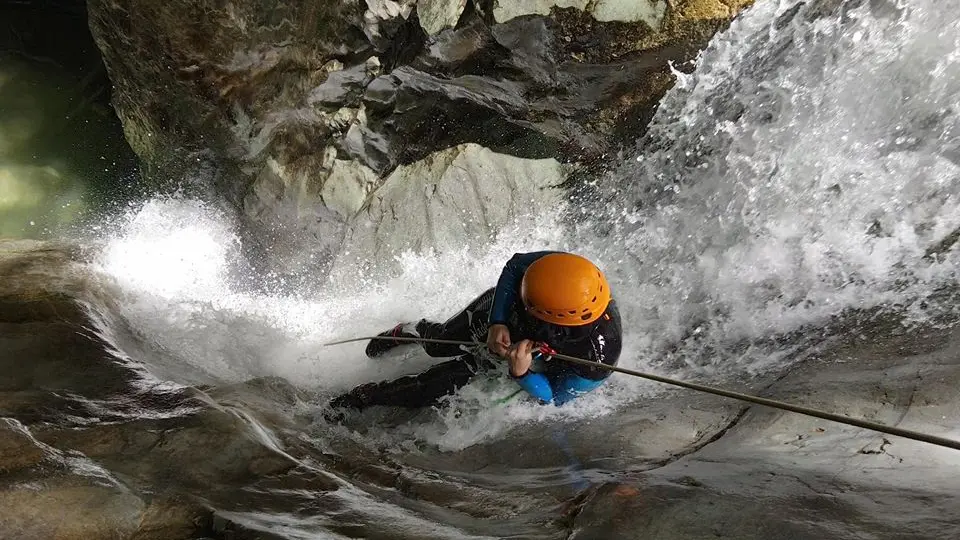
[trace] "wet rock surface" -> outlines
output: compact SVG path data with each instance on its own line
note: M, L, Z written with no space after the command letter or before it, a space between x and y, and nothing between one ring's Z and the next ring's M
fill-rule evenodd
M725 430L723 436L691 453L640 475L625 475L587 490L572 522L573 538L634 538L639 529L660 538L858 538L862 537L952 539L960 523L954 509L960 502L960 482L955 475L943 473L960 463L959 451L755 405ZM797 368L760 392L776 399L960 441L956 420L960 411L960 400L953 390L960 381L960 331L954 328L899 332L865 332Z
M552 158L529 160L496 153L479 145L469 143L436 153L428 159L399 167L384 180L383 184L354 216L344 241L350 252L340 254L332 271L334 277L348 277L360 268L382 272L391 269L392 255L406 250L419 251L428 249L449 250L469 246L474 238L494 239L501 231L514 231L536 227L538 218L556 211L564 196L561 186L569 168ZM352 189L373 175L360 176L347 170L339 177L328 179L328 186L335 180L346 189Z
M616 421L532 422L516 426L503 436L453 452L390 438L388 425L369 418L359 428L326 424L315 406L324 400L282 379L269 377L212 386L186 386L156 379L104 337L91 317L101 311L109 285L98 281L83 264L83 254L66 246L10 241L0 245L0 369L0 530L5 538L283 538L305 534L400 538L446 538L463 535L544 538L634 538L639 534L668 538L877 537L948 538L956 528L957 479L946 472L958 462L955 451L680 389L615 411ZM955 389L960 380L960 332L955 328L897 330L896 325L854 332L779 378L752 381L749 388L726 387L957 439L953 421L960 412ZM124 332L122 323L111 323L111 333Z
M270 264L282 259L277 253L308 252L316 265L327 264L352 226L351 217L397 167L414 163L461 144L476 143L510 159L554 159L588 168L638 135L672 81L669 62L681 68L750 1L684 0L676 2L538 2L499 3L486 0L326 1L262 5L247 0L228 4L178 1L150 5L122 0L89 1L91 27L115 86L114 102L131 145L147 166L148 176L158 183L187 181L226 194L249 227L251 249ZM367 169L362 188L347 191L326 187L346 164Z
M285 474L296 467L296 461L269 444L260 434L254 412L221 402L198 390L151 379L136 366L110 354L111 347L98 336L85 303L94 299L77 251L61 246L22 241L0 243L0 355L0 509L0 536L13 539L56 538L70 539L113 538L157 539L214 537L212 500L228 501L234 491L258 479ZM320 479L314 488L334 489L332 482Z

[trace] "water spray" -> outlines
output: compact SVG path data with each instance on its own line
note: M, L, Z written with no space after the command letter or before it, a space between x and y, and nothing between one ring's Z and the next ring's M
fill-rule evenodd
M960 441L945 438L870 421L845 416L807 407L696 383L687 382L583 359L558 353L552 353L553 358L572 363L624 374L693 390L747 402L858 427L952 449L960 450ZM482 347L484 344L477 342L411 337L372 336L354 338L326 343L325 346L329 346L376 339L413 342L418 343L435 343L456 345L474 348Z

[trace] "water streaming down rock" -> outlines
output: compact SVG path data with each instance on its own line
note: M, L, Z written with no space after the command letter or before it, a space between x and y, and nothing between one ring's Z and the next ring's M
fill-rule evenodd
M769 348L755 354L723 354L717 343L754 342L808 327L822 327L850 310L900 309L924 321L934 314L956 312L951 301L938 302L930 297L956 281L956 252L950 250L959 222L960 170L956 152L957 54L956 21L942 19L924 4L898 6L895 2L839 3L840 16L820 9L828 3L813 3L813 7L781 2L762 5L734 31L715 40L693 75L684 76L663 103L639 147L593 196L602 203L577 210L602 212L606 246L595 250L602 258L624 261L615 267L624 282L641 284L636 292L646 300L631 319L649 331L651 354L676 346L688 364L712 363L738 371L760 368ZM596 223L583 232L597 233Z
M771 538L954 537L958 458L953 452L704 396L676 393L621 377L575 405L556 410L521 402L489 407L508 387L484 380L467 388L442 412L376 411L343 427L330 425L319 415L325 397L360 380L387 377L425 364L414 352L374 363L363 358L359 346L325 350L320 343L419 316L441 318L490 283L511 251L543 246L580 248L598 257L611 274L630 322L624 365L710 379L801 403L957 438L960 338L950 316L956 251L923 257L958 225L953 205L958 184L951 162L957 35L929 1L898 8L881 3L760 3L711 44L694 74L669 94L635 156L626 156L620 172L597 182L605 215L581 200L566 211L598 216L582 227L563 228L548 214L530 235L462 239L474 248L403 254L390 278L342 278L318 297L273 294L245 287L236 224L209 205L185 198L157 198L134 208L86 254L18 247L3 254L0 274L5 285L3 317L4 339L45 366L83 365L85 369L39 369L4 386L3 492L18 509L56 503L78 510L56 532L87 538L107 529L141 537L212 536L301 538L332 535L401 538L636 538L640 533L665 538ZM83 519L76 493L88 493L105 519L98 524ZM5 513L0 526L29 538L56 529L28 529ZM845 320L828 343L817 338L841 314L866 314ZM71 333L79 324L95 334L93 342ZM908 94L915 109L886 99ZM51 480L40 463L57 464ZM782 343L791 331L808 338ZM921 122L933 110L940 123ZM8 356L9 372L22 369ZM934 59L927 69L915 57ZM806 63L810 56L834 63ZM658 361L665 350L675 362Z

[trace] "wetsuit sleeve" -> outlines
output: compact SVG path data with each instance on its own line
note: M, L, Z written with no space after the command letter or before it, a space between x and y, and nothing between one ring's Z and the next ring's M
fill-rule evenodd
M528 371L526 374L520 377L514 377L522 389L538 400L543 404L551 403L554 398L554 393L547 377L540 373Z
M582 377L570 372L564 376L552 386L548 377L540 373L529 372L523 376L515 379L520 387L542 404L548 404L561 405L597 388L603 384L604 380L593 380Z
M557 382L556 388L553 389L554 405L561 405L597 388L603 384L605 379L597 380L588 379L577 375L573 373L568 373Z
M490 325L497 324L507 324L510 312L515 302L520 283L527 268L536 260L548 254L557 253L554 251L541 251L528 253L515 253L503 268L497 284L488 322Z

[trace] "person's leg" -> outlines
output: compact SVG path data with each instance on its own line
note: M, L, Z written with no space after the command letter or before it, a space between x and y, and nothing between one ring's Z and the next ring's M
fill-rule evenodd
M495 289L491 288L474 299L466 308L443 323L434 322L423 319L416 323L402 323L378 335L382 337L424 338L463 341L486 341L487 323ZM368 357L373 358L379 356L396 347L416 343L412 341L384 339L373 339L367 346L365 351ZM455 357L464 352L458 345L422 343L425 352L432 357Z
M377 339L371 339L365 350L365 354L370 358L374 358L382 355L390 350L403 345L415 345L415 342L403 340ZM406 338L419 337L419 335L415 329L416 323L399 323L393 328L377 335L383 337L402 337Z
M420 336L425 338L484 343L486 339L489 313L493 300L495 288L490 288L472 301L466 308L443 323L439 323L422 320L416 325L416 329ZM464 353L458 345L440 344L426 342L421 345L427 354L433 357L455 356Z
M330 405L334 407L350 407L361 410L374 405L418 408L433 405L445 396L453 393L466 384L480 371L490 367L489 361L478 359L468 354L436 365L419 374L406 376L390 381L363 384L331 400Z

